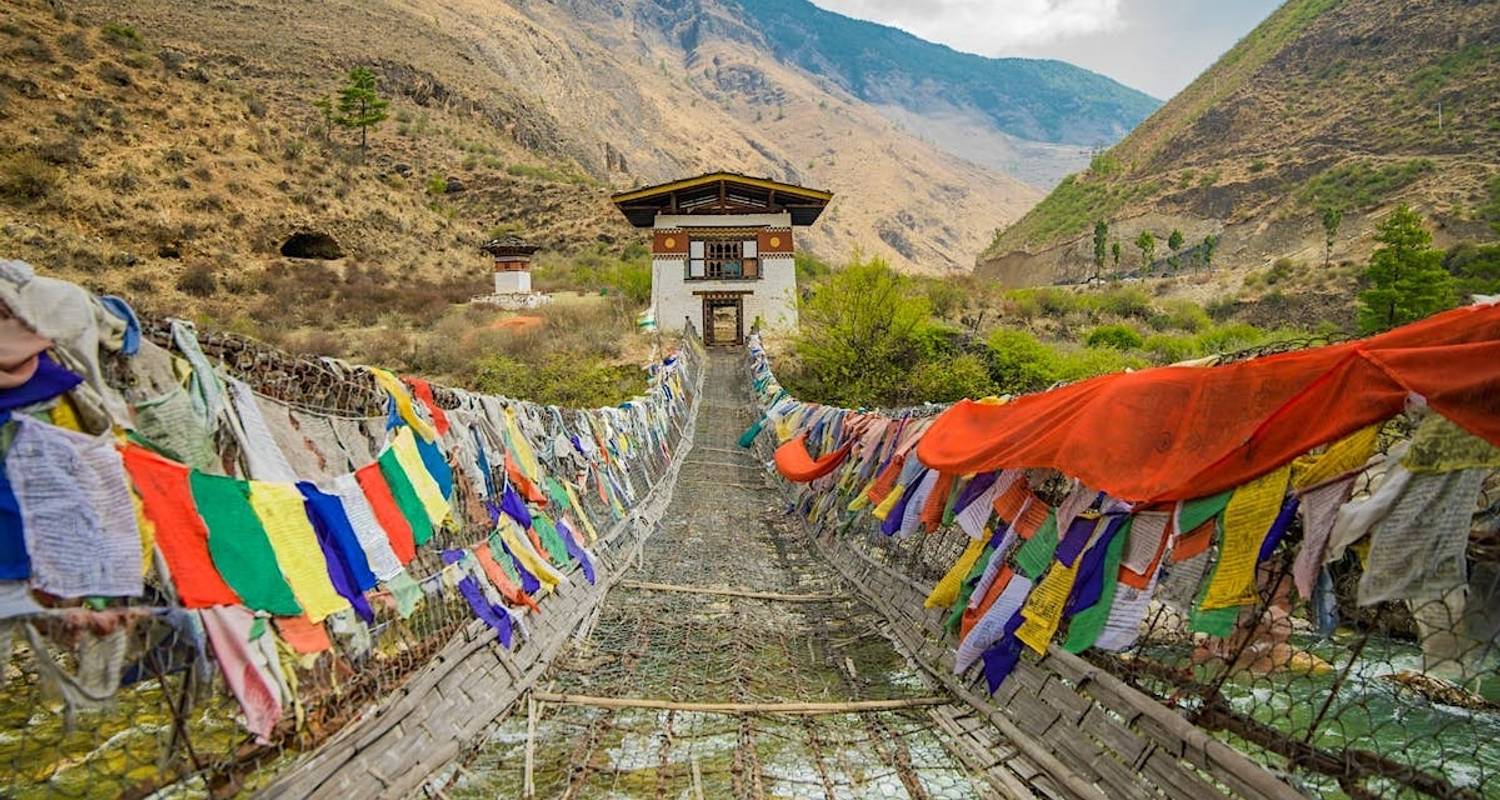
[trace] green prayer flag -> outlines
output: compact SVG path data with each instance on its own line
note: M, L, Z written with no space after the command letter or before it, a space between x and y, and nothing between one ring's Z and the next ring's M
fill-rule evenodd
M1124 547L1133 525L1133 519L1129 519L1115 534L1106 551L1103 566L1102 589L1099 599L1090 607L1078 612L1070 619L1066 638L1062 647L1070 652L1078 653L1093 646L1108 620L1117 588L1117 578Z
M1013 561L1020 573L1029 579L1036 581L1040 578L1052 562L1059 539L1055 512L1049 512L1047 519L1037 532L1017 549Z
M1179 526L1178 531L1184 535L1194 530L1209 519L1218 515L1225 509L1234 490L1229 490L1216 495L1183 502L1178 515Z
M387 448L377 459L382 474L385 478L395 503L412 530L414 543L419 546L424 544L433 536L434 528L413 485L397 458L393 448Z
M404 569L385 582L385 587L390 590L397 603L397 612L399 617L404 620L411 616L422 599L423 593L421 586Z
M209 475L192 470L189 481L194 502L208 530L208 549L215 568L248 608L284 616L298 616L302 610L280 570L268 537L249 501L249 483L230 477Z
M1199 632L1220 638L1225 638L1231 635L1240 610L1240 606L1232 606L1208 610L1201 609L1201 604L1216 574L1218 566L1217 560L1213 567L1208 573L1209 577L1200 587L1189 615L1189 631ZM1222 524L1216 526L1215 537L1222 537Z
M551 559L554 564L562 567L571 566L573 562L565 544L562 540L551 520L539 513L533 513L533 527Z
M521 578L498 530L491 533L488 539L491 553L494 560L501 568L509 579L518 586L522 584Z

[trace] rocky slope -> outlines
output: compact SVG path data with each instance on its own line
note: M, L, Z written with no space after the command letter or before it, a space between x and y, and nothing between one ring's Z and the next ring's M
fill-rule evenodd
M1219 266L1256 267L1283 257L1320 265L1323 259L1322 210L1332 208L1343 212L1333 257L1362 260L1371 249L1370 232L1394 203L1411 202L1436 222L1438 244L1492 237L1500 173L1500 3L1428 0L1289 0L1191 85L1083 171L1067 179L1022 219L1004 230L978 260L980 273L1014 286L1078 280L1092 274L1092 232L1095 220L1105 219L1124 250L1123 268L1140 268L1142 256L1130 243L1145 229L1160 240L1154 272L1164 271L1169 231L1182 230L1188 248L1212 234L1221 238L1212 260Z

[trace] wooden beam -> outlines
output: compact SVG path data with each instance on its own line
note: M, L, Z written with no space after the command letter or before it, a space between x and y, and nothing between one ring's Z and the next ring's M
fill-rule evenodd
M843 599L838 596L829 594L787 594L737 589L682 585L630 580L621 580L616 584L621 587L641 590L712 595L797 603L829 602ZM723 464L727 466L742 466L752 468L756 466L749 464Z
M532 692L536 702L566 705L579 705L603 708L639 708L725 714L761 714L824 715L899 710L948 704L954 702L951 698L939 696L919 697L904 699L833 702L770 703L722 703L684 702L645 698L622 698L540 692Z

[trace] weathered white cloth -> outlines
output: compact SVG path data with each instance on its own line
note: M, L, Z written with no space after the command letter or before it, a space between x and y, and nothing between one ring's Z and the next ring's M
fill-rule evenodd
M23 261L0 260L0 301L40 336L52 340L55 354L61 365L82 376L85 382L70 393L88 430L102 433L114 425L129 428L132 424L128 410L120 394L105 380L99 358L100 344L123 333L126 322L107 310L85 289L67 281L36 275L32 266Z
M252 479L263 481L293 483L299 479L296 471L278 445L265 420L251 388L242 381L231 377L225 381L233 406L231 429L235 432L247 469L247 476Z
M220 379L199 345L195 328L191 322L175 318L170 320L170 330L174 343L192 368L189 389L195 409L210 431L215 430L219 423L220 414L224 411L224 402Z
M1371 546L1365 569L1358 586L1358 601L1361 606L1400 598L1416 602L1437 600L1467 582L1465 552L1477 495L1488 470L1473 469L1442 473L1413 475L1399 500L1371 531Z
M390 544L388 537L375 518L374 512L353 474L349 473L324 482L320 487L323 491L338 497L374 576L381 581L388 581L402 571L402 567Z
M1301 517L1303 528L1303 541L1293 565L1293 576L1295 584L1302 597L1311 599L1318 573L1324 563L1324 555L1340 509L1350 496L1356 477L1350 476L1324 484L1301 493L1298 512Z
M1144 574L1151 565L1167 534L1167 525L1173 515L1169 512L1143 512L1135 513L1122 556L1120 565L1137 574Z
M983 652L1002 638L1005 626L1020 609L1032 589L1032 582L1023 575L1014 574L997 599L974 626L960 644L955 657L954 674L961 674L982 656Z
M1409 443L1403 442L1392 447L1383 463L1371 469L1370 482L1375 488L1370 495L1349 501L1341 507L1329 538L1326 562L1341 560L1348 546L1359 540L1387 515L1406 490L1412 474L1401 465Z
M142 543L121 458L110 433L99 438L56 427L25 416L16 416L18 429L5 460L5 469L20 510L25 543L32 565L32 583L36 588L59 597L110 596L139 596L142 592Z

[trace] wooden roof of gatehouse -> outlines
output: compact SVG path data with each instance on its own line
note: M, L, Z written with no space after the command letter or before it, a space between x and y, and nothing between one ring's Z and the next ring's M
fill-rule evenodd
M714 172L691 178L636 189L612 195L612 201L633 226L640 228L653 227L657 214L724 215L789 212L793 225L806 226L814 223L833 196L831 192L728 172Z

